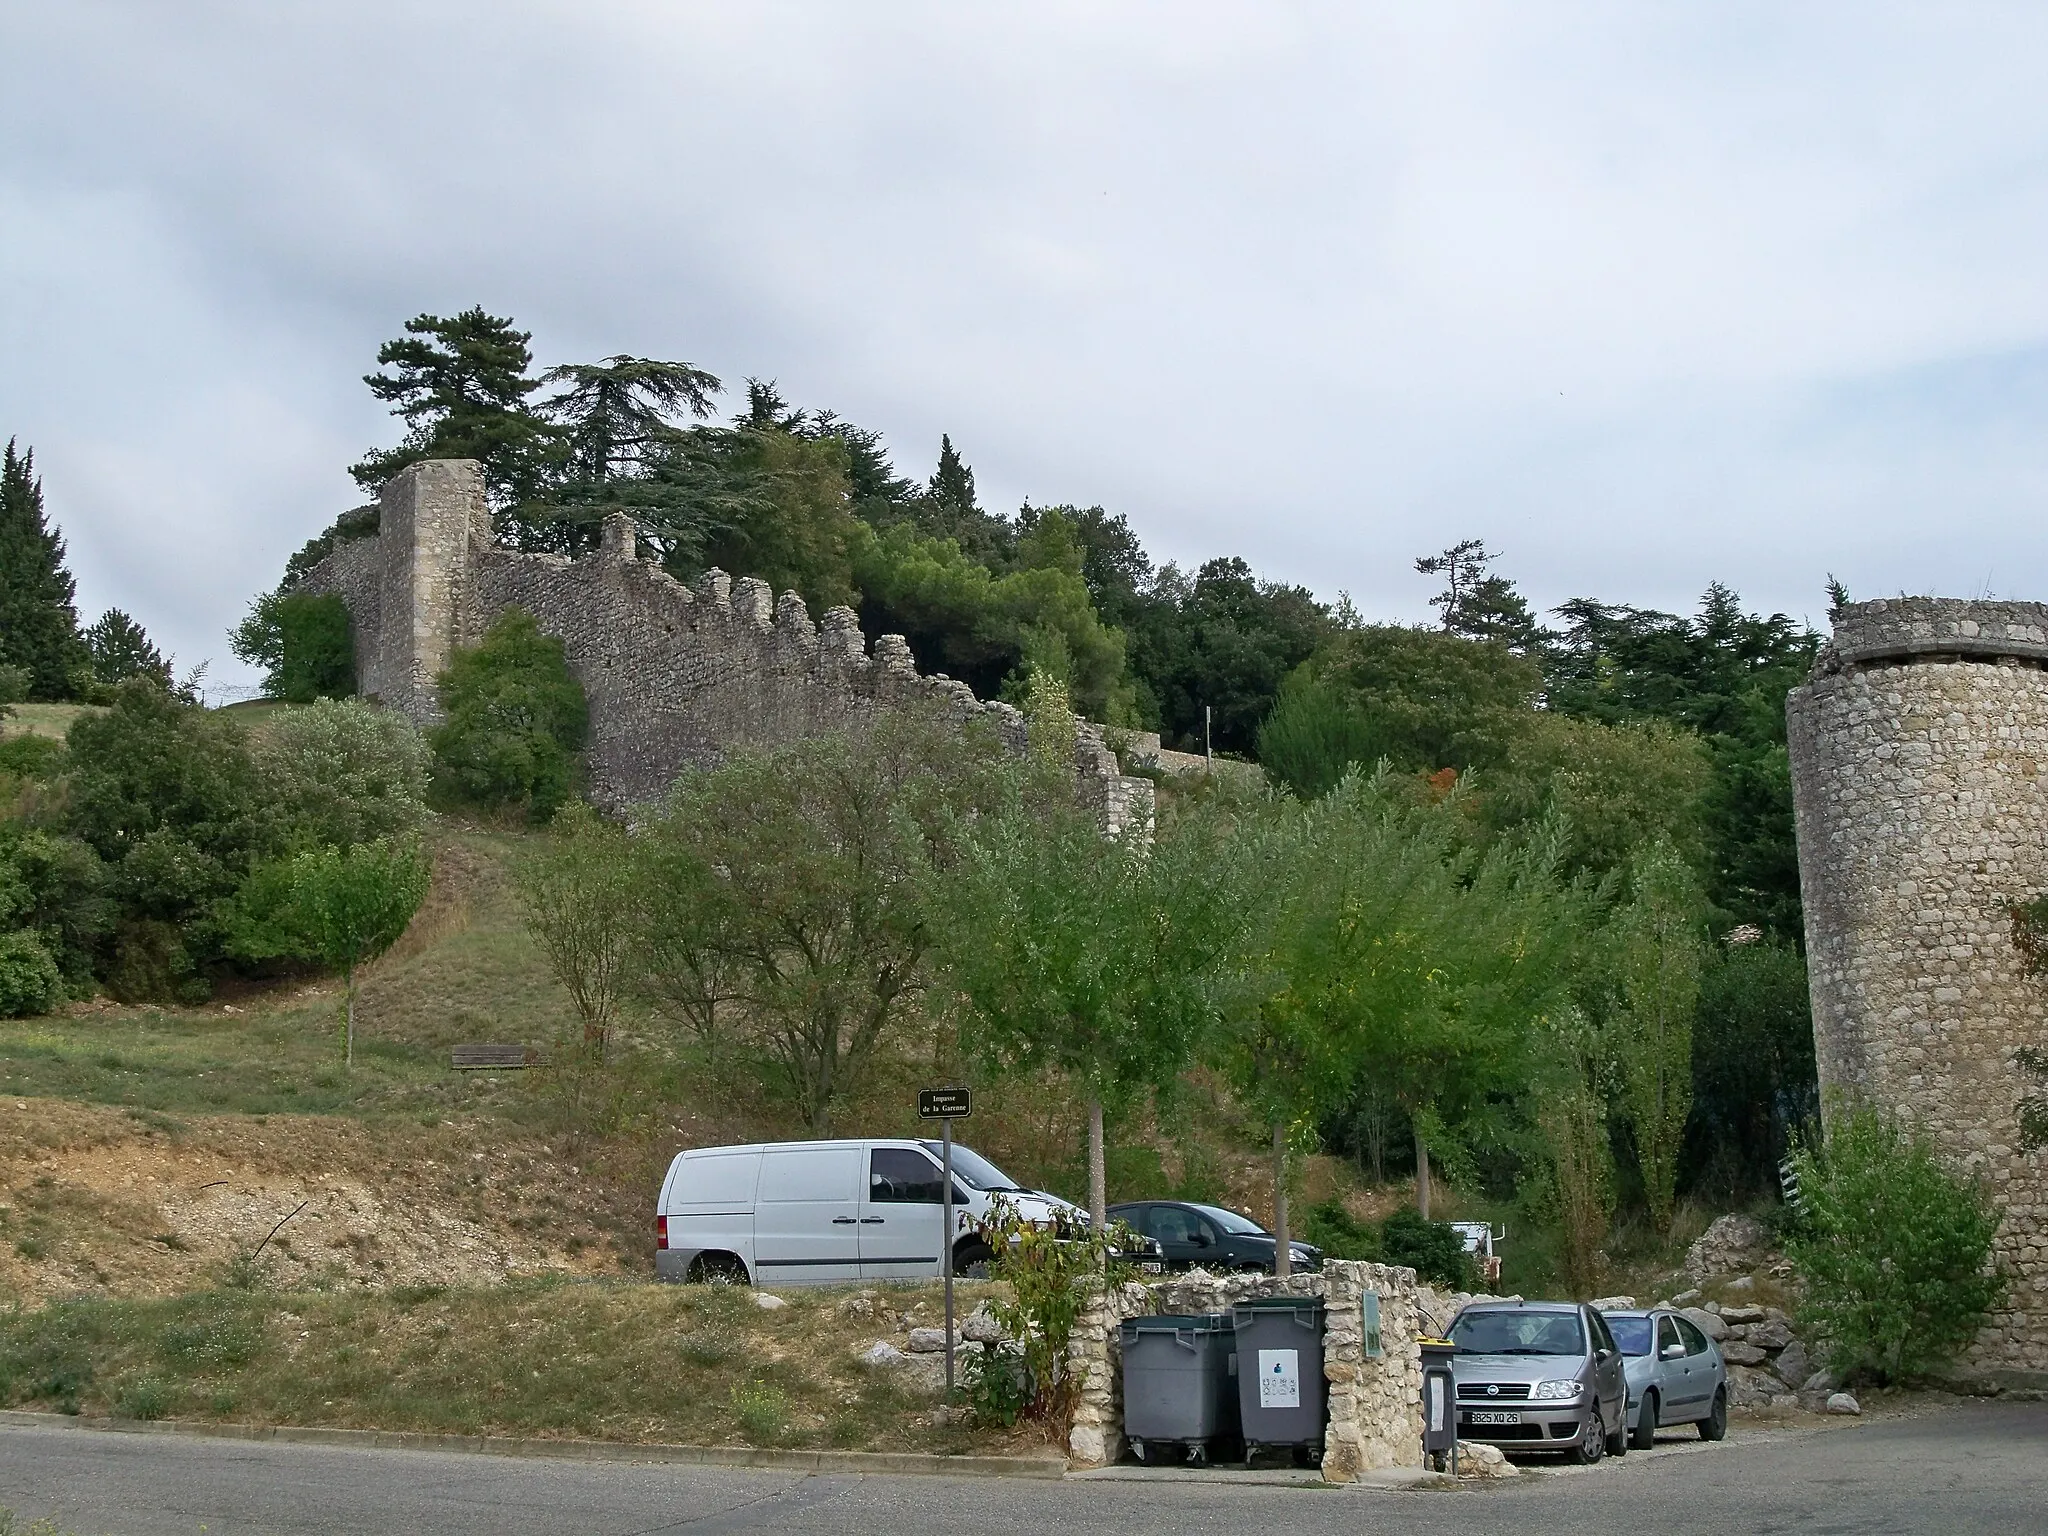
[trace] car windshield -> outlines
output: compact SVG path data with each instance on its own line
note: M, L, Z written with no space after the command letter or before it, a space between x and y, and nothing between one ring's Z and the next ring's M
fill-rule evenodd
M1583 1327L1576 1312L1496 1311L1467 1311L1459 1316L1450 1330L1450 1337L1463 1353L1474 1354L1569 1356L1585 1354Z
M1029 1193L992 1164L967 1147L955 1143L951 1150L951 1162L954 1173L972 1188L989 1193ZM927 1139L921 1143L935 1159L943 1158L942 1142Z
M1266 1230L1244 1215L1223 1208L1202 1204L1193 1204L1191 1208L1214 1221L1227 1233L1233 1235L1266 1235Z
M1652 1354L1653 1325L1650 1318L1606 1314L1606 1321L1622 1354L1638 1357Z

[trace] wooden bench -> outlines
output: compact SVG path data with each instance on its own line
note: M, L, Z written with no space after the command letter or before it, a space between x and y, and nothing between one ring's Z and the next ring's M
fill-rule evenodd
M519 1070L544 1064L542 1054L532 1047L517 1044L474 1043L455 1045L452 1050L452 1068L458 1071L498 1070Z

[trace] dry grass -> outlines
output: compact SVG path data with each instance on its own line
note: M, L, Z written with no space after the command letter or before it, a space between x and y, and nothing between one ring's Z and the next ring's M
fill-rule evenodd
M877 1337L898 1337L895 1322L850 1319L845 1290L791 1292L785 1309L765 1312L743 1288L525 1282L488 1290L417 1288L382 1293L319 1294L216 1290L159 1301L74 1301L0 1318L0 1399L9 1405L125 1416L679 1443L955 1452L1048 1452L1038 1430L972 1429L939 1410L938 1395L894 1369L868 1367L857 1354ZM937 1302L928 1289L885 1292L889 1305L935 1319ZM968 1306L984 1287L962 1286Z

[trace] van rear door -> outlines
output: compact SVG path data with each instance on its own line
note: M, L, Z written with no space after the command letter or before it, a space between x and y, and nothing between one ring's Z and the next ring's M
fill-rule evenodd
M862 1174L862 1151L857 1145L824 1144L765 1148L755 1210L755 1267L762 1283L805 1284L858 1279L859 1273L859 1181Z
M877 1280L931 1277L941 1273L943 1212L943 1187L939 1165L920 1149L899 1147L875 1147L868 1152L868 1177L860 1214L860 1270L862 1279Z

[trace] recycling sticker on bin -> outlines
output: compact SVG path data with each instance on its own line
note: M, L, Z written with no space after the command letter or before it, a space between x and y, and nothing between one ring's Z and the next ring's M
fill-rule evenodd
M1265 1408L1297 1408L1301 1406L1299 1351L1294 1349L1262 1349L1257 1352L1260 1377L1260 1407Z

